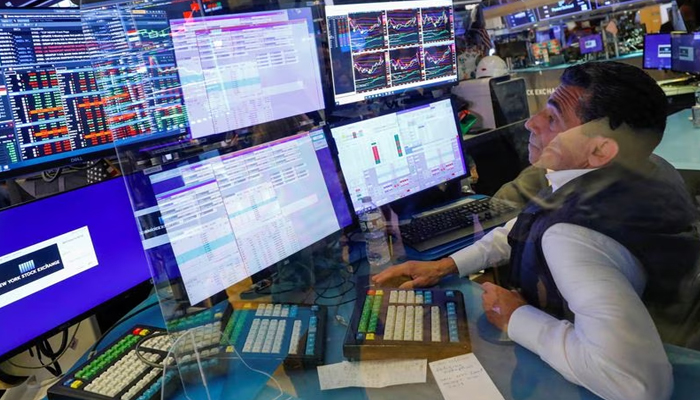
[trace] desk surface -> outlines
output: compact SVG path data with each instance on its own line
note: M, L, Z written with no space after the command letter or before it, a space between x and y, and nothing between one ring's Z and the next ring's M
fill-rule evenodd
M511 342L499 342L500 333L484 321L481 306L481 290L479 285L468 280L450 276L442 282L441 287L460 290L464 295L473 351L505 399L552 399L552 393L556 393L556 400L582 400L599 398L586 390L570 383L535 355L522 347ZM316 369L300 370L285 370L276 362L265 361L251 364L255 368L276 378L285 393L279 398L326 399L398 399L440 399L441 395L429 371L427 383L396 386L379 389L351 388L324 391L320 391ZM234 359L225 378L215 378L209 382L211 399L235 398L240 399L275 399L280 393L275 383L262 373L252 371ZM674 368L676 390L673 400L694 399L700 390L700 353L669 346L667 351ZM342 344L346 329L338 320L337 315L349 321L354 306L350 303L328 307L329 317L327 336L326 365L343 361ZM159 307L153 307L123 323L124 330L137 323L164 326ZM191 385L188 392L190 399L207 398L202 388ZM104 345L115 339L124 331L117 329L105 339ZM342 303L355 293L337 299L336 303ZM186 399L181 392L174 399ZM151 298L146 302L153 302L156 298Z
M667 120L667 125L663 139L654 152L672 164L676 169L683 170L700 170L700 129L694 129L690 119L691 113L691 109L686 109L669 116Z

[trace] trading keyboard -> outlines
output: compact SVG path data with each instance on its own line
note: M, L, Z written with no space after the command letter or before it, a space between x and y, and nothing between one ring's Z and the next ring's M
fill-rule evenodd
M505 201L487 197L482 199L469 199L454 205L415 215L411 222L400 226L401 235L404 242L419 251L425 251L456 240L473 235L475 231L475 224L480 224L483 231L487 231L508 221L518 215L519 209Z
M369 290L363 300L358 299L343 347L345 357L356 360L399 358L419 358L438 359L470 352L471 348L463 299L461 292L450 290L395 290Z
M289 367L314 367L323 363L325 338L326 308L314 305L277 304L248 302L223 302L211 308L171 319L167 323L168 330L146 326L135 326L84 364L79 366L49 389L48 396L50 400L77 399L100 400L116 399L127 400L151 400L160 399L162 389L166 399L181 387L180 380L196 382L200 377L200 366L209 377L225 374L236 350L243 359L278 359ZM142 361L136 352L152 364L173 366L163 373L163 369Z
M243 358L270 358L283 359L286 367L315 367L322 364L324 359L325 340L326 308L318 305L275 304L269 303L233 302L233 313L224 329L223 340L235 346Z
M142 362L136 355L136 345L143 340L138 350L145 359L156 364L174 365L174 359L166 354L171 344L165 330L148 326L135 326L119 339L111 344L104 350L69 374L49 389L47 394L49 399L101 399L110 398L128 400L150 400L160 398L161 391L165 386L165 393L170 392L178 387L179 378L176 368L171 368L163 375L163 369L154 367Z

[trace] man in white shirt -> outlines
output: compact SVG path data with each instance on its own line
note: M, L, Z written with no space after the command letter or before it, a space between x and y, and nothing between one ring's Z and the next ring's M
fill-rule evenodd
M484 236L481 240L447 258L432 262L408 262L389 269L372 278L379 285L398 277L408 277L402 288L433 286L445 275L456 273L464 276L509 260L513 269L510 280L517 292L492 284L484 284L483 307L490 322L508 333L511 339L537 354L567 379L606 399L660 400L669 398L673 389L672 371L656 329L642 298L664 302L677 288L679 281L695 262L699 249L697 238L688 233L689 226L697 217L692 206L669 185L649 175L648 157L661 139L665 126L666 97L653 80L636 67L617 63L589 63L568 68L562 76L562 83L551 96L546 108L531 118L525 126L531 132L529 148L531 163L552 171L547 174L552 190L531 203L518 218ZM664 260L678 254L688 259L670 261L674 266L666 266Z

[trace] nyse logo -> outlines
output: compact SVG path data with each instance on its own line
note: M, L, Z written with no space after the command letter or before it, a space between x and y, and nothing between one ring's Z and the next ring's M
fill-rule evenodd
M25 273L35 269L35 265L34 260L31 260L20 264L19 264L18 268L19 266L20 273Z

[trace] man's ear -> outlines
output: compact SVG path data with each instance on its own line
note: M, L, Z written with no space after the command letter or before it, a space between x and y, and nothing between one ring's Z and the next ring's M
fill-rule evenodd
M588 158L588 162L591 168L600 168L610 163L619 153L619 145L615 139L602 136L597 136L592 139L591 143L592 147L592 151L589 152Z

